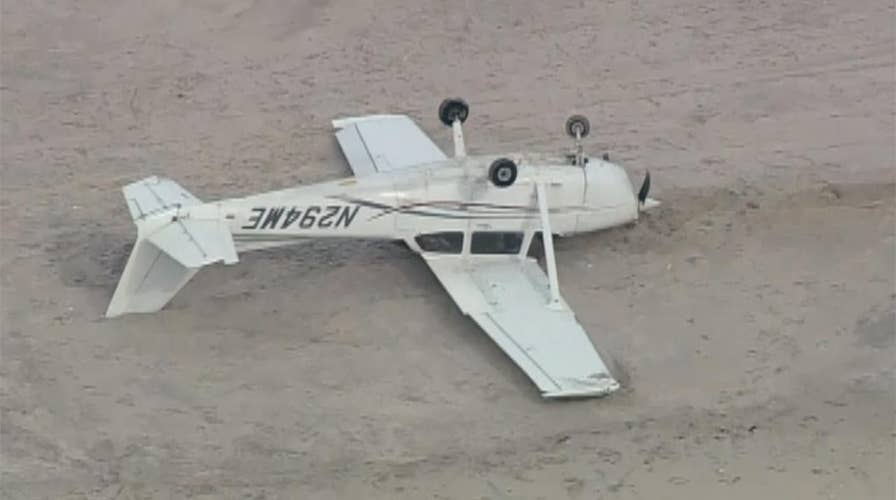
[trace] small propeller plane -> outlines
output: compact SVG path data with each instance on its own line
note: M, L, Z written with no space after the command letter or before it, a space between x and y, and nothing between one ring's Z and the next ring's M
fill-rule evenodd
M401 241L422 257L463 313L471 317L529 377L545 398L604 396L620 388L560 293L555 258L554 237L599 230L637 221L640 212L660 204L647 196L651 184L648 172L637 194L625 171L604 155L602 160L585 157L581 141L591 130L588 120L576 114L566 122L566 132L575 139L575 150L558 160L545 160L533 155L467 156L462 126L470 111L462 99L446 99L439 108L440 121L453 129L454 155L450 158L406 115L370 115L333 120L336 138L355 176L318 184L205 203L168 178L150 177L123 187L124 196L137 229L137 240L106 312L106 317L160 311L200 268L213 263L236 264L241 252L287 245L313 237L369 238ZM528 251L533 242L543 255L546 273Z

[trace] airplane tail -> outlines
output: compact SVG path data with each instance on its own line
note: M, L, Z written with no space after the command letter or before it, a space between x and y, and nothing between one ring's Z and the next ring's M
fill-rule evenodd
M238 260L232 236L217 205L205 204L170 179L152 177L124 186L123 192L133 219L137 227L137 239L107 310L106 317L113 317L129 313L143 313L159 311L188 282L200 267L217 262L232 264Z

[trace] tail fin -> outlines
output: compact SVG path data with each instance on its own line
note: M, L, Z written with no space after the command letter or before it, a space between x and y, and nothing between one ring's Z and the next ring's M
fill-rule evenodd
M216 205L206 205L173 181L162 178L152 177L127 185L122 189L138 231L137 239L106 313L107 318L129 313L154 312L163 308L202 266L221 261L230 265L238 260L231 234Z

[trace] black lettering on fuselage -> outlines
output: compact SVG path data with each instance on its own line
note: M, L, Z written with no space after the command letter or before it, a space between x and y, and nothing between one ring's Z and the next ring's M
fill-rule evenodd
M304 214L302 218L299 222L299 227L305 229L313 227L317 219L316 216L321 210L319 206L311 206L306 209Z
M247 224L240 228L253 230L278 229L286 229L296 225L302 229L311 229L316 227L321 229L334 228L346 228L350 226L359 211L360 206L328 205L323 207L316 205L310 205L303 210L296 207L257 207L251 209L252 213L248 220Z
M266 210L265 208L253 208L252 211L255 214L250 217L247 225L242 226L242 229L256 229L262 217Z
M344 207L336 223L336 227L349 227L357 214L361 206L356 205L353 207Z
M339 212L341 206L330 205L325 207L327 212L318 220L318 227L325 228L330 228L333 224L332 218Z
M280 218L285 211L285 207L279 207L275 208L270 208L264 220L259 229L275 228Z
M297 209L296 207L292 207L286 215L286 217L280 229L285 229L294 223L298 219L301 214L301 210Z

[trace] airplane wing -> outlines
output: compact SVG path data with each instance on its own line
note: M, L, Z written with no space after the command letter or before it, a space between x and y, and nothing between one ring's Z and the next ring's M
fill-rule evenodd
M472 318L530 378L546 398L600 396L615 391L619 387L566 302L557 294L558 302L553 302L548 279L534 259L511 256L491 256L473 259L456 256L424 254L424 259L461 310Z
M336 137L345 156L355 175L359 177L376 173L401 169L443 160L448 158L419 127L406 115L369 115L333 120L332 124L336 132Z

